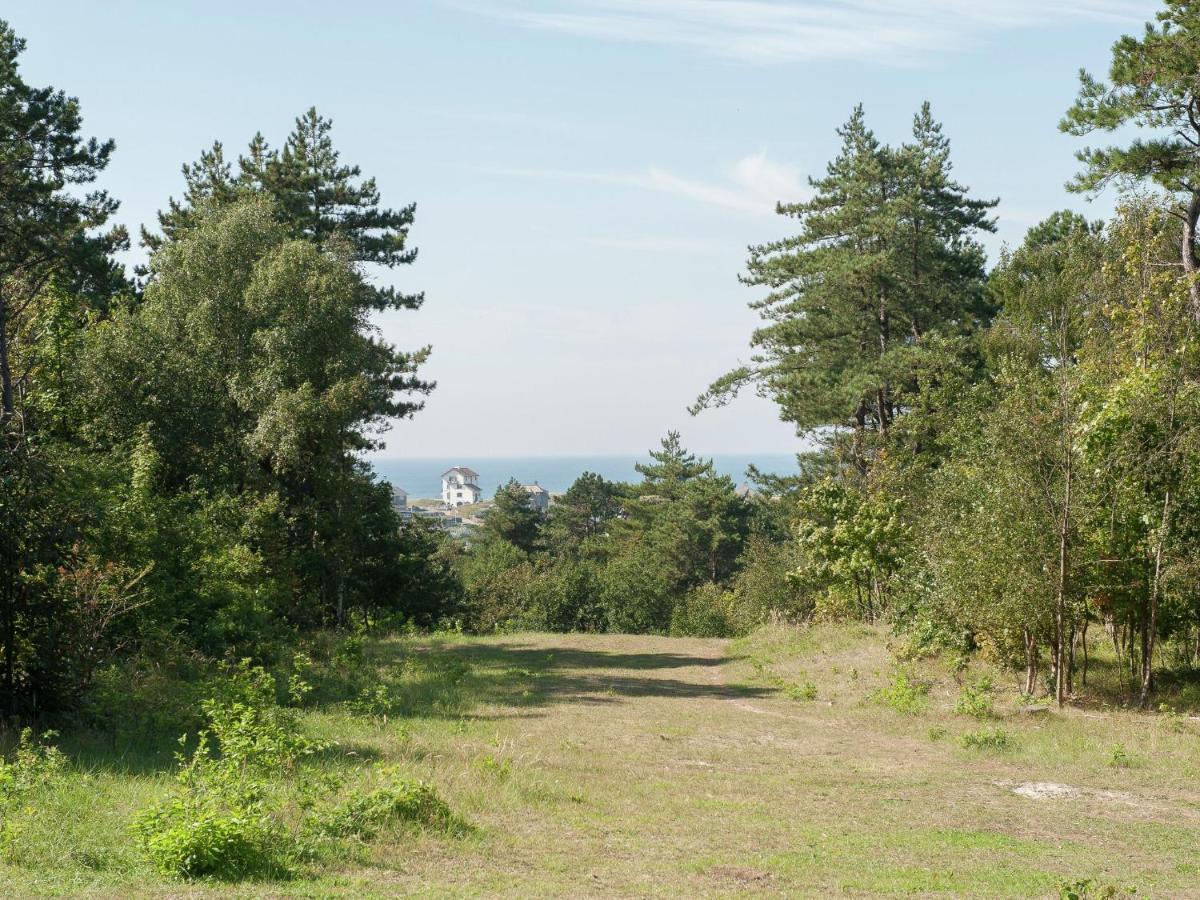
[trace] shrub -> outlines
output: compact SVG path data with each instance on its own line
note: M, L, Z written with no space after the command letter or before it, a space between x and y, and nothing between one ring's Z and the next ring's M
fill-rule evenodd
M960 739L963 747L969 749L985 749L1002 751L1010 749L1014 746L1014 742L1009 733L1002 729L998 728L982 729L964 734Z
M226 678L215 695L201 704L208 723L189 758L179 754L180 769L174 793L142 814L135 822L132 830L150 861L163 875L188 879L204 877L232 880L256 877L278 877L290 871L297 858L297 846L279 820L281 801L269 778L294 772L298 760L324 747L299 733L297 712L277 705L275 680L268 672L245 661L235 667L226 667Z
M284 830L269 815L261 803L242 805L222 796L220 792L191 785L182 790L169 802L153 808L135 823L134 832L154 866L164 876L188 879L211 877L226 880L283 876L289 872L291 852Z
M801 579L791 577L791 573L800 567L801 559L793 542L776 543L757 533L749 539L742 559L743 567L734 581L736 629L737 633L747 633L754 628L770 621L782 621L798 623L810 617L814 607L814 596Z
M927 697L929 689L928 685L920 682L906 673L902 671L895 674L888 685L874 692L872 698L898 713L906 715L916 715L926 708L928 701Z
M467 829L465 824L440 797L433 787L422 782L397 777L394 769L383 769L382 773L391 783L368 793L355 792L332 811L317 820L316 827L323 834L334 837L353 837L364 840L371 840L381 829L401 824L406 824L452 833L459 833Z
M363 688L356 698L346 702L345 706L352 714L360 717L374 719L386 724L389 717L394 714L397 704L392 695L392 688L384 682L371 687Z
M980 720L992 718L994 714L994 703L992 695L992 684L989 678L985 676L977 681L974 685L970 684L964 685L956 701L954 710L956 714L969 716Z
M25 728L20 733L17 746L10 760L0 759L0 853L7 857L12 857L20 833L24 816L36 812L29 802L31 794L56 782L60 777L66 765L65 756L50 743L58 734L50 730L41 735L40 741L35 739L31 728Z
M1134 764L1134 759L1128 751L1120 744L1114 744L1111 748L1108 763L1112 768L1131 768Z
M783 689L785 694L789 699L798 700L811 701L816 699L818 693L816 685L811 681L806 681L802 683L787 683Z
M733 612L736 601L736 596L714 584L705 584L687 593L676 602L671 614L670 633L674 636L685 636L709 638L734 637Z

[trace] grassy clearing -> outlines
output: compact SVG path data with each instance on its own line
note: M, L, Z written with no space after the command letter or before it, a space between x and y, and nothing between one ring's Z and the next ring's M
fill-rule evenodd
M7 896L393 896L399 894L469 896L887 895L1058 896L1062 885L1085 880L1154 897L1200 896L1200 787L1200 728L1185 716L1167 717L1099 707L1031 713L1023 711L1010 680L984 670L957 672L940 660L897 663L881 630L846 626L763 631L740 642L613 636L520 635L491 638L397 638L365 643L360 652L320 670L302 722L308 736L337 742L310 764L371 794L383 766L432 785L468 827L450 832L407 825L348 842L346 853L315 860L300 878L248 883L173 882L158 875L136 850L128 825L173 785L170 739L127 746L102 735L69 735L60 740L72 774L31 799L0 865L0 892ZM914 709L889 705L900 672L923 699ZM986 674L988 703L959 701ZM1037 793L1045 783L1062 789L1052 796Z

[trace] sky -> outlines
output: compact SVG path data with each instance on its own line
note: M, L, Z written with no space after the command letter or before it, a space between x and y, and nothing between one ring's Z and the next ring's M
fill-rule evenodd
M427 294L423 309L384 314L377 322L385 338L402 347L434 347L425 374L439 383L423 411L389 430L383 457L641 454L670 429L682 430L685 444L703 454L793 452L801 443L770 402L752 395L692 419L685 409L714 378L749 358L756 291L739 283L748 246L792 234L794 222L774 214L775 202L801 200L839 146L835 131L859 101L881 141L904 141L914 112L928 99L952 143L956 177L978 197L999 198L998 233L985 241L991 257L1051 211L1069 207L1099 218L1111 209L1111 197L1092 201L1064 192L1080 141L1057 132L1057 122L1074 97L1080 67L1104 74L1112 42L1153 16L1158 4L1147 0L344 0L204 0L8 0L1 14L29 44L21 69L28 82L55 85L80 98L87 133L116 140L117 151L100 184L123 203L118 219L135 230L183 189L180 167L217 139L236 152L258 131L280 145L298 115L312 105L331 120L342 157L376 178L387 206L416 202L416 265L382 274L381 281Z

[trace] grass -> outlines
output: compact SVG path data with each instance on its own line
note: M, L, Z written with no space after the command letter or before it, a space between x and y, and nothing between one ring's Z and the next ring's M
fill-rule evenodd
M156 875L135 850L127 825L171 785L170 741L126 746L96 735L66 735L60 742L73 773L37 802L0 866L0 895L143 896L702 896L789 895L1058 896L1062 886L1089 880L1096 889L1138 887L1138 897L1200 897L1200 869L1193 860L1200 835L1200 728L1180 713L1165 726L1161 715L1092 707L1022 713L1010 677L981 670L955 675L940 660L894 661L884 631L856 625L771 630L737 641L618 636L520 635L486 638L397 638L366 642L360 656L318 677L303 721L306 733L338 743L314 764L350 779L367 779L382 764L430 784L471 828L458 835L412 828L380 835L340 860L316 863L303 879L239 885L171 882ZM928 688L922 709L901 714L874 699L902 671ZM962 685L985 675L992 677L994 709L987 724L955 712ZM1012 789L1035 781L1070 786L1070 797L1034 800ZM1006 735L1005 748L963 745L984 731ZM376 682L388 689L348 704Z

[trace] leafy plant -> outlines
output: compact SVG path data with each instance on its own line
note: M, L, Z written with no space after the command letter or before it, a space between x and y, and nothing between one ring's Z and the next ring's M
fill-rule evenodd
M994 714L994 703L992 695L992 681L985 675L974 684L967 684L963 686L957 699L954 710L956 714L969 716L980 720L992 718Z
M1015 744L1010 734L1002 728L997 727L993 728L986 728L964 734L960 740L963 747L969 749L975 749L1005 751L1013 748Z
M906 672L900 671L895 674L889 683L872 694L873 699L898 713L906 715L916 715L925 709L928 703L929 686L909 676Z
M316 827L323 834L335 837L352 837L367 841L374 838L381 829L401 824L406 824L456 834L466 831L468 827L441 798L433 787L422 782L400 777L393 768L381 769L381 774L390 781L388 785L366 793L354 792L332 811L317 820Z
M20 732L17 746L10 760L0 759L0 855L12 856L24 816L34 814L35 810L28 803L31 793L53 783L61 776L67 761L60 751L50 743L58 734L53 731L46 731L36 740L31 729L27 727Z
M297 712L277 705L275 680L267 671L243 661L237 666L225 669L228 676L217 695L200 704L209 722L189 757L182 752L187 736L180 738L179 773L174 793L142 814L132 826L135 835L152 864L164 875L187 879L206 877L231 880L259 877L281 877L289 873L298 859L298 846L282 822L280 792L273 790L272 777L295 773L298 760L324 748L324 744L306 738L299 732Z

